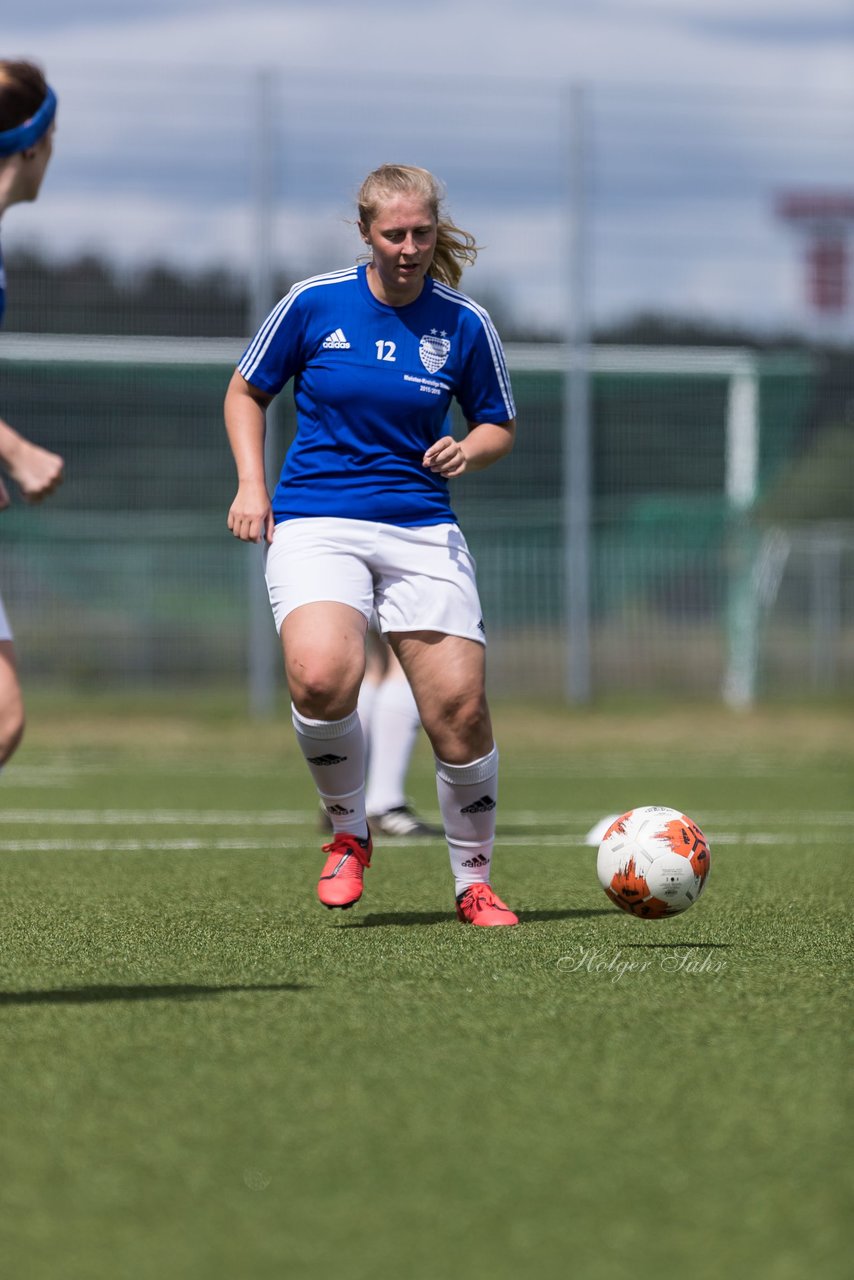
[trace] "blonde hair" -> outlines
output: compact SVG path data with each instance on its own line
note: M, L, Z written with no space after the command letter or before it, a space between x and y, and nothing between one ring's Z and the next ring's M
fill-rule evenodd
M456 226L443 210L444 190L436 178L426 169L406 165L384 164L372 172L363 182L358 194L357 203L360 225L366 231L378 215L383 204L391 198L403 195L420 197L427 203L437 224L436 246L429 273L433 278L454 288L458 286L464 267L475 262L479 250L474 237L468 232Z
M17 128L29 120L43 103L48 93L48 88L43 72L35 64L22 60L0 60L0 132Z

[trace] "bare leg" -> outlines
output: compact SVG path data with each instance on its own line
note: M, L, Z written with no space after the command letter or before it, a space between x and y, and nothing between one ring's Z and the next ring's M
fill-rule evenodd
M10 759L23 737L25 722L23 699L19 683L13 641L4 639L0 644L0 767Z
M292 718L298 741L334 833L346 832L365 840L368 834L365 810L365 758L364 737L356 706L365 664L365 620L359 612L342 604L326 602L302 606L287 616L282 627L282 641L292 705Z
M485 694L485 651L481 644L464 638L431 632L397 633L389 638L413 690L423 724L437 757L450 764L467 764L492 752L494 744L491 720Z
M340 719L355 710L360 686L365 670L365 635L367 624L362 614L349 606L331 602L321 602L298 607L285 618L281 632L287 678L293 704L302 715L321 720Z
M423 724L432 743L436 760L437 790L454 881L459 916L477 924L516 924L515 915L488 889L496 826L498 759L484 687L485 660L483 646L464 638L421 632L394 635L392 642L415 694Z

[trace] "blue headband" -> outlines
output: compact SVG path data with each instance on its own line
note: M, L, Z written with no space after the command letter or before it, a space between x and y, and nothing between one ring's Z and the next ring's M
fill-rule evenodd
M0 132L0 157L5 157L24 151L38 143L47 132L54 119L57 106L57 98L52 89L48 86L46 97L34 115L25 123L15 128Z

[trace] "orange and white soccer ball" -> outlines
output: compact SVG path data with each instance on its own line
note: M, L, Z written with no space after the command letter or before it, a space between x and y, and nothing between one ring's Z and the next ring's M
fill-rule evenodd
M682 913L697 901L707 881L711 858L708 842L695 822L678 810L660 806L634 808L611 823L599 846L597 861L598 878L607 895L620 909L642 918L657 919Z

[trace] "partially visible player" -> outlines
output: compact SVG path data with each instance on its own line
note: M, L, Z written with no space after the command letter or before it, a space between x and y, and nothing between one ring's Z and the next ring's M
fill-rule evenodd
M34 201L38 196L52 151L57 100L39 68L27 61L0 60L0 217L14 204ZM54 491L63 479L63 458L31 442L0 418L0 466L27 502L38 502ZM11 756L21 741L24 729L24 706L19 682L11 629L0 597L0 768ZM0 252L0 326L5 312L5 275ZM10 504L9 492L0 476L0 511Z
M367 665L358 700L358 711L364 734L367 759L366 807L369 826L373 832L402 837L440 837L443 833L440 827L427 823L417 815L406 799L405 782L421 722L416 702L407 678L393 651L372 627L367 635Z

